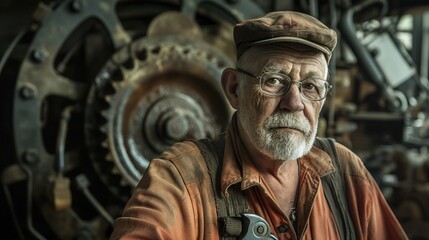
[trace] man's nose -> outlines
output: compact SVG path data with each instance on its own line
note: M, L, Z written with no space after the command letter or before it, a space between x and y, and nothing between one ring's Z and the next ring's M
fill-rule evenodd
M302 93L301 95L299 83L295 82L292 82L291 85L286 93L281 96L281 99L279 105L280 109L287 110L291 112L296 112L300 111L304 109L303 98Z

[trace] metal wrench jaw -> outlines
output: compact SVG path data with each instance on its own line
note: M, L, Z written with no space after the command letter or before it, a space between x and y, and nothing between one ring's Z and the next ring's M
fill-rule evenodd
M248 240L267 239L272 239L277 240L277 238L272 234L271 234L269 225L267 221L263 218L255 214L249 213L243 213L242 216L243 229L242 233L239 238L240 239Z

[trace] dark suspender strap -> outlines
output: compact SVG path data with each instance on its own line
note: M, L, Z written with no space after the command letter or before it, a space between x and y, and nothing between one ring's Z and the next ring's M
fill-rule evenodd
M240 184L232 185L228 190L228 198L221 193L220 183L220 179L223 160L224 148L225 142L224 135L222 135L215 141L209 139L205 139L194 141L199 148L204 159L205 159L208 169L209 174L211 179L213 192L215 197L216 207L218 217L219 233L222 239L234 239L241 234L242 230L241 213L249 212L249 208L247 200L245 196L241 191Z
M204 159L207 165L213 191L215 198L217 214L218 214L219 233L222 239L234 239L241 234L242 230L241 213L249 212L249 208L247 200L245 196L242 192L238 183L232 186L228 189L229 197L224 196L220 190L220 178L223 160L224 143L224 134L218 140L214 141L209 139L205 139L194 141L199 148ZM355 240L355 236L354 226L348 210L347 198L345 194L345 184L342 169L338 157L335 145L334 140L330 138L316 138L314 145L327 152L330 156L337 171L322 177L322 182L324 193L333 214L341 239L346 240Z
M350 216L348 209L347 198L345 194L345 187L343 171L340 164L335 145L334 140L330 138L316 138L314 145L318 147L326 152L330 155L334 165L337 171L322 177L322 182L324 193L333 214L341 239L346 240L355 240L356 237L353 223Z

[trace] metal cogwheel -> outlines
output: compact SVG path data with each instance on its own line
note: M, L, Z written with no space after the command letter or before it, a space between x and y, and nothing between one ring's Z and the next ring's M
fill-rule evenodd
M214 136L224 130L232 112L222 94L222 89L219 81L221 72L225 67L233 65L229 58L205 42L182 36L170 36L165 36L139 39L115 53L97 77L89 95L85 114L88 119L86 129L88 138L96 135L100 136L99 143L93 150L93 163L97 165L99 176L114 177L106 180L109 185L135 186L147 167L151 159L170 146L175 142L187 139L196 139ZM122 181L117 181L116 176L120 176ZM89 119L99 119L95 123ZM107 151L99 151L102 147Z
M219 80L222 69L232 65L235 57L231 33L232 25L236 22L264 14L262 7L254 1L177 0L121 0L67 0L52 2L48 5L41 3L34 13L34 20L26 30L17 36L0 62L0 79L4 87L1 91L2 98L11 102L7 115L11 117L2 123L11 137L2 141L7 156L13 156L2 162L2 180L9 210L19 238L56 239L105 239L114 218L118 216L131 191L145 170L151 159L174 142L189 138L212 137L224 129L231 110L223 97L219 84Z

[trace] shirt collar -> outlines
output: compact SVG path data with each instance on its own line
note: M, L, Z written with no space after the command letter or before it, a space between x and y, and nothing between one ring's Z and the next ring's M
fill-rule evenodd
M221 190L224 195L228 197L228 188L232 185L241 182L241 189L243 190L255 186L260 186L264 187L260 174L253 163L252 159L242 141L238 132L236 112L234 114L227 130L221 178ZM300 159L301 167L301 173L305 172L309 172L320 177L328 174L334 171L335 169L328 154L319 148L313 147L310 152Z

